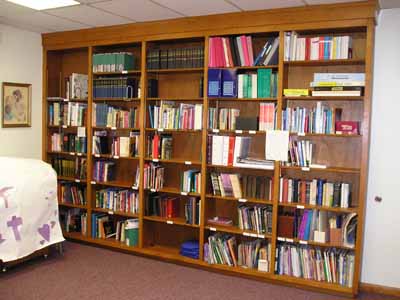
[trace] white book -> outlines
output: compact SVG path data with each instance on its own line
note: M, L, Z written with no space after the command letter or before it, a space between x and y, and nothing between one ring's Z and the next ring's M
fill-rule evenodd
M257 98L257 74L251 74L252 86L252 94L251 98Z
M246 75L242 74L239 74L238 77L238 98L243 98L243 77Z
M288 179L288 203L292 203L293 201L292 197L293 195L292 196L293 192L293 181L292 179Z
M122 157L129 157L130 139L129 137L119 137L120 147L120 151L119 155Z
M291 36L291 32L285 32L284 39L284 60L286 61L290 61L290 52Z
M228 165L229 147L229 136L223 136L223 140L222 157L222 165L226 166Z
M196 104L195 107L195 121L194 128L195 130L199 130L202 129L202 113L203 105L201 104Z
M281 177L280 180L280 189L279 198L279 202L282 203L283 201L283 177Z
M310 60L318 60L319 58L319 37L312 37L310 41Z
M235 139L235 143L233 159L233 166L237 166L238 165L237 158L240 156L241 148L242 137L240 136L236 136Z

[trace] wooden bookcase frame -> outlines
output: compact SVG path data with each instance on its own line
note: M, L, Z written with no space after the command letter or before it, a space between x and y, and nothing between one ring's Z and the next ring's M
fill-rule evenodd
M48 89L49 83L48 70L53 64L49 57L50 52L64 51L69 52L79 49L87 52L87 61L69 59L65 72L69 72L82 63L86 63L89 80L89 88L87 122L87 178L86 182L88 203L85 207L68 205L72 207L84 208L88 214L88 237L73 233L65 234L66 238L136 254L149 256L214 271L266 281L280 283L313 290L345 295L354 297L358 293L360 276L368 164L372 85L372 76L375 18L378 6L375 0L361 2L299 7L293 8L246 12L197 17L184 18L165 21L149 22L46 34L42 34L43 50L43 136L42 146L43 160L49 161L48 136L50 130L47 119L48 109ZM203 244L206 238L207 227L205 223L206 177L209 169L204 154L200 168L202 174L201 193L201 214L199 226L187 230L197 230L200 244L200 260L194 260L179 255L178 250L165 247L145 247L144 227L146 222L162 221L165 225L165 220L151 220L144 215L145 193L143 186L143 169L145 161L145 130L146 108L148 99L146 95L148 70L146 68L146 55L147 43L167 40L171 41L189 38L204 39L204 68L195 71L203 72L204 83L203 98L199 99L203 104L203 128L200 134L202 141L201 151L205 154L207 149L207 136L209 132L206 127L208 115L209 100L207 96L208 54L208 42L210 36L232 35L278 32L280 40L278 72L278 94L276 99L278 128L280 127L282 106L287 98L283 96L284 80L284 72L292 65L306 66L322 64L319 62L285 62L283 58L284 32L288 31L335 32L351 31L357 28L365 31L365 59L349 63L364 65L366 77L365 96L339 98L331 100L363 101L363 114L360 133L361 145L360 159L361 163L358 171L342 168L330 168L322 172L350 172L359 176L358 207L354 209L358 214L357 240L355 250L355 268L352 288L347 288L339 285L274 274L275 253L277 242L277 219L279 206L279 179L284 168L276 161L273 173L274 185L273 196L273 232L270 240L272 244L272 262L268 274L249 269L228 267L224 265L209 265L203 261ZM90 238L91 216L94 208L93 203L92 167L93 163L92 148L92 109L93 101L91 92L93 83L92 58L94 47L139 43L141 56L141 95L139 100L140 106L140 143L139 158L140 176L139 187L140 211L138 215L140 232L138 247L130 247L114 241ZM350 61L326 62L326 64L345 65ZM308 96L305 100L316 101L322 98ZM194 71L182 69L181 74ZM63 86L60 79L59 90Z

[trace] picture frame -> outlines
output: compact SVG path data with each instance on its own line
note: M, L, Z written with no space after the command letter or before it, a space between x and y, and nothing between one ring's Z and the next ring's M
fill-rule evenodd
M3 82L2 85L1 117L2 127L5 128L31 127L31 98L32 90L31 92L32 84L20 83Z

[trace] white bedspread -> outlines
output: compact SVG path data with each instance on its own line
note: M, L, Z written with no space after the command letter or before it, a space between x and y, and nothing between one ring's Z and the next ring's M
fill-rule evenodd
M56 174L50 165L38 160L0 157L0 260L6 262L18 259L29 255L38 250L46 247L50 245L64 241L58 218L57 189L57 179Z

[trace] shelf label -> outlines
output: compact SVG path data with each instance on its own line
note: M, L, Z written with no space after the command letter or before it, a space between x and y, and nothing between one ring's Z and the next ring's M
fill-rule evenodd
M286 242L293 243L293 239L287 238L286 237Z
M97 158L101 157L100 156L100 154L95 154L94 156Z
M185 165L191 165L193 163L190 161L185 161Z
M304 209L305 208L304 205L297 205L296 208L299 209Z
M252 234L245 232L243 232L243 236L250 236Z
M250 233L250 236L253 237L257 238L258 236L258 235L254 233Z
M298 132L297 135L300 136L305 136L305 133L303 132Z
M300 240L299 243L305 245L309 244L308 243L308 242L304 240Z
M156 189L153 188L149 190L152 192L156 192Z
M256 131L254 130L249 130L249 134L256 134Z
M114 159L119 159L119 156L113 156Z
M134 190L138 190L138 187L136 186L132 186L133 191Z
M110 130L114 130L118 129L114 126L110 128L112 129Z
M214 227L210 227L209 229L210 231L214 231L214 232L218 230Z
M172 225L170 224L174 224L174 222L169 220L167 220L166 223Z
M238 134L242 134L243 132L243 130L235 130L235 133Z
M265 237L265 235L261 234L260 235L259 233L258 238L260 238L264 239Z
M248 201L248 200L243 198L239 198L238 200L239 202L243 202L243 203Z
M155 158L151 160L154 162L159 162L159 159Z
M124 70L120 73L124 74L128 74L128 71L126 70Z
M67 128L67 125L62 125L62 128Z
M76 153L77 156L82 156L82 153Z
M93 185L96 185L96 181L91 181L92 186Z
M68 153L71 155L75 155L75 153L73 152Z
M283 241L284 243L285 239L286 238L281 237L278 237L277 240L279 241Z
M179 194L186 196L188 195L188 192L182 192Z
M219 133L219 129L213 129L212 132L215 133Z
M164 132L164 128L158 128L157 130L160 132Z
M75 179L75 182L80 183L81 182L80 179Z
M69 99L65 98L62 100L65 102L69 102Z
M112 211L108 211L108 214L113 215L115 213Z
M325 165L315 164L311 164L310 166L311 168L320 169L325 169L328 167Z
M301 170L304 171L310 171L310 167L301 167Z

